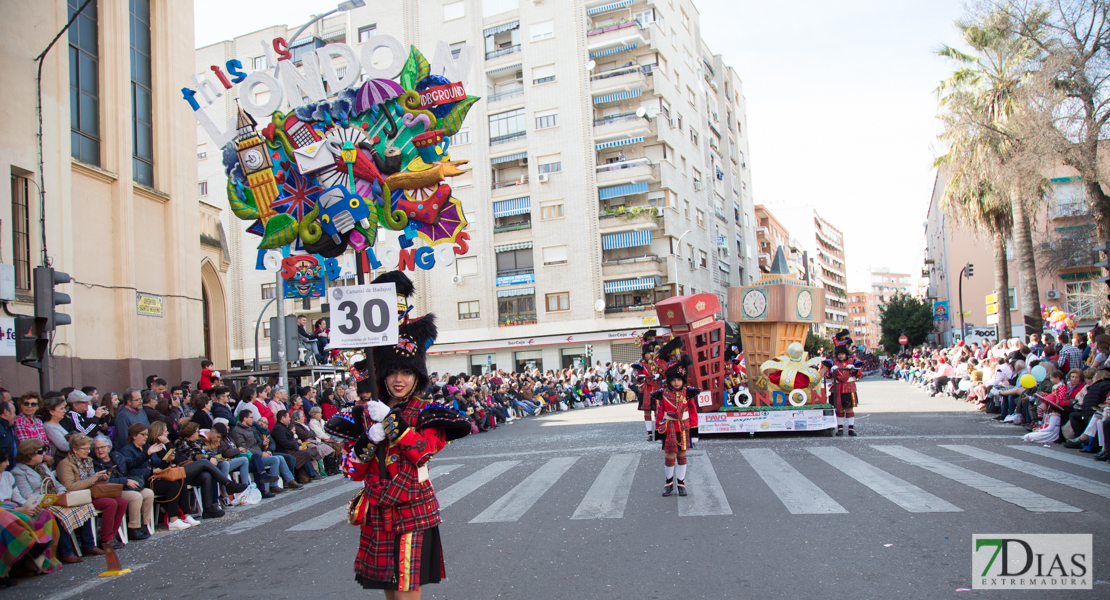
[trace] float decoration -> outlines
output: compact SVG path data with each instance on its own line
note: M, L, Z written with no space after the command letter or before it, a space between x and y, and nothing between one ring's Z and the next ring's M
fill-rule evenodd
M467 249L462 202L453 195L448 180L468 172L466 160L450 160L450 136L458 132L469 110L480 97L467 95L464 86L469 61L447 59L451 50L442 43L432 64L412 45L406 54L399 41L382 33L361 49L361 67L358 52L344 44L332 44L301 57L303 73L294 68L284 39L273 39L277 69L246 74L230 60L227 65L230 81L216 65L213 69L225 89L242 85L235 132L220 132L197 100L211 101L223 93L208 81L196 81L198 90L182 89L200 124L223 150L229 205L237 218L248 222L246 232L259 236L259 251L288 247L321 256L314 264L318 275L323 259L336 257L351 249L364 254L359 260L381 264L373 249L380 236L395 231L401 250L395 261L401 267L428 269L438 263L447 265ZM396 58L388 67L376 68L369 59L378 47L388 47ZM343 56L349 71L340 79L331 66L332 56ZM261 106L254 105L254 91L266 87L275 98ZM287 297L305 297L300 285L287 286ZM295 106L287 112L278 111L284 96ZM420 252L424 247L444 245L445 252ZM389 267L394 257L387 248L384 262ZM309 279L309 264L297 279ZM324 95L323 81L336 93ZM364 70L368 79L359 83Z

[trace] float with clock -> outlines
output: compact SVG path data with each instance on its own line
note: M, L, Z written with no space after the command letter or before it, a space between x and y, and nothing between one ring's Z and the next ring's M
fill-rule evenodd
M823 313L818 309L825 304L823 289L807 285L791 274L780 246L768 272L750 286L729 287L727 319L739 324L747 377L746 385L729 389L714 390L711 400L699 405L700 418L699 433L753 433L775 431L835 431L836 419L833 407L828 403L821 374L820 358L811 358L805 353L803 343L812 325L820 323Z

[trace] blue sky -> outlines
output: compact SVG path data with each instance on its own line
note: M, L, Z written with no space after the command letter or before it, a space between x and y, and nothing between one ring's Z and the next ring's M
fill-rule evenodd
M964 2L955 0L867 0L768 2L725 0L694 0L701 15L702 35L711 49L738 71L744 82L750 137L749 157L755 201L771 207L809 203L844 232L847 248L846 262L851 290L867 289L866 270L872 265L912 274L920 269L923 243L923 223L934 179L931 163L938 154L935 87L952 68L934 52L943 43L958 44L959 38L953 23L964 14ZM264 17L258 2L239 0L195 0L197 46L203 46L273 24L305 22L311 14L333 9L338 0L267 0Z

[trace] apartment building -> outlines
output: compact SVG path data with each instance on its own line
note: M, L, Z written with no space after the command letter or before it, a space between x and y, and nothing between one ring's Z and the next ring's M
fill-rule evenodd
M1040 305L1055 307L1077 316L1078 330L1085 331L1096 325L1106 301L1104 285L1096 280L1104 275L1094 264L1102 259L1090 250L1098 244L1093 216L1081 179L1072 168L1059 165L1043 173L1051 184L1051 193L1043 200L1032 219L1035 224L1033 239L1037 269ZM925 250L921 275L927 282L924 288L924 300L935 303L946 302L951 319L936 320L932 340L939 344L952 344L959 336L959 277L964 265L974 264L973 277L963 279L962 299L965 323L968 327L997 329L997 321L986 313L986 296L994 292L994 257L992 240L985 234L962 225L945 214L940 203L947 179L943 170L938 170L925 224ZM1009 283L1008 296L1012 329L1002 335L1010 337L1023 337L1029 334L1022 317L1022 285L1011 242L1007 240L1006 253Z
M777 248L784 247L784 256L792 253L790 247L790 233L764 205L756 205L755 210L757 225L758 263L759 269L764 273L769 272L771 264Z
M441 336L429 356L432 370L477 372L533 365L545 369L596 362L639 360L633 334L655 324L653 303L675 294L715 293L724 301L727 287L749 283L757 267L745 104L740 76L700 36L700 14L689 0L623 0L615 2L492 0L477 2L419 0L383 10L371 4L316 22L291 47L294 52L342 41L357 49L377 33L387 33L430 54L442 40L457 58L471 56L465 83L468 92L484 97L472 107L463 128L452 139L451 158L469 160L470 173L449 182L465 207L470 249L451 266L415 273L418 312L436 312ZM234 340L238 357L253 357L253 328L269 293L272 276L255 270L257 240L227 211L222 211L236 253L233 280L241 289ZM249 69L267 68L261 43L297 29L279 25L197 50L197 73L236 57ZM200 184L215 192L223 186L218 157L201 162ZM233 89L222 100L225 120L234 114ZM315 317L323 307L314 302L301 311ZM264 359L268 345L264 327L258 337ZM205 154L206 134L198 136L198 154ZM210 191L213 207L227 202Z
M900 293L909 295L914 292L915 287L909 274L891 272L889 267L871 267L869 271L869 279L871 286L871 293L876 296L880 304Z
M193 70L193 4L191 0L102 0L89 2L42 60L41 113L36 110L36 57L46 49L85 2L81 0L5 3L0 38L7 64L0 74L0 85L7 92L6 117L0 127L3 144L0 161L11 180L0 195L0 253L15 272L15 301L7 303L8 314L34 315L32 271L48 257L51 265L74 279L56 289L69 295L73 302L58 309L71 315L72 324L56 328L50 348L52 387L92 385L107 391L142 385L147 375L157 374L171 381L198 381L200 359L207 356L223 369L227 364L226 278L229 256L212 211L198 204L196 195L193 118L178 89ZM0 359L0 372L6 388L14 392L38 389L38 371L18 364L13 353Z
M799 263L809 270L811 285L821 285L826 291L825 319L823 325L825 333L848 327L848 298L845 259L845 245L843 233L828 220L820 215L813 206L788 206L778 203L771 206L778 218L797 241L789 242L795 250L792 254L795 264Z
M878 298L873 292L849 292L848 303L848 311L850 322L849 329L855 342L869 350L877 347L881 338L881 321L879 317L879 307Z

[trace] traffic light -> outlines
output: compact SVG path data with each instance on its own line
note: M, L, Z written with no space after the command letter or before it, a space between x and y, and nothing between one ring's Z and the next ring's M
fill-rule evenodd
M973 272L974 266L972 263L968 263L967 266L967 277L969 278L973 276Z
M49 334L44 330L46 319L20 315L14 318L16 350L16 358L22 364L35 367L39 366L43 357L48 350L49 342Z
M1105 254L1105 258L1093 264L1095 268L1107 269L1108 275L1096 280L1109 286L1110 286L1110 242L1105 242L1099 246L1094 247L1092 251L1096 253L1101 252ZM1110 294L1106 297L1110 300Z
M35 317L46 320L44 326L43 333L54 330L58 325L68 325L72 323L70 315L56 312L55 307L59 305L71 304L70 295L56 291L54 287L59 284L71 283L71 279L69 275L63 272L57 271L50 267L36 267L33 274L34 282Z

